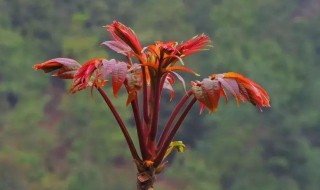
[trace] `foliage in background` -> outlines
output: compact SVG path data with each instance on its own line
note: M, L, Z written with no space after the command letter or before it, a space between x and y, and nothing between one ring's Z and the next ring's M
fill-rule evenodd
M261 114L243 105L240 115L238 108L230 106L213 115L202 114L203 118L196 121L192 118L187 120L179 138L189 145L185 156L177 156L167 174L176 182L159 182L162 189L214 189L221 190L260 189L273 190L282 189L305 190L318 190L320 185L319 159L320 149L320 116L319 89L320 45L319 4L317 0L302 1L248 0L234 1L230 0L198 1L187 0L167 1L158 1L156 6L149 0L122 1L112 0L51 1L47 0L0 0L0 108L0 189L32 189L36 190L87 189L130 189L135 182L129 180L134 171L128 152L119 152L115 146L125 146L120 132L99 98L92 99L92 106L85 105L83 98L90 95L85 93L70 97L66 92L68 84L54 79L39 79L41 74L32 72L33 62L59 56L81 57L81 62L93 56L109 56L97 46L106 36L99 27L115 19L134 27L139 35L146 27L148 31L142 36L143 43L152 42L154 36L163 36L163 40L178 37L181 41L196 33L203 32L213 37L214 44L213 53L202 53L185 62L199 62L190 66L207 77L212 71L223 72L232 69L254 79L267 88L272 100L272 109ZM99 118L110 118L110 123L106 126ZM172 108L170 104L162 114L166 116ZM75 50L71 43L77 43L80 48ZM121 178L129 179L126 183L120 183ZM198 115L198 109L194 109L193 114ZM128 116L127 123L134 123ZM247 123L247 118L254 118Z

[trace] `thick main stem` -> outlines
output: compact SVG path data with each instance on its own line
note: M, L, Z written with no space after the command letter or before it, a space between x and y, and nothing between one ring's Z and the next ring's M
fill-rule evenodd
M189 112L196 101L196 100L195 96L189 103L183 112L175 125L172 129L170 133L166 139L163 145L164 146L161 146L160 150L154 162L154 166L157 167L162 162L162 158L163 159L168 147L172 141L174 137L181 125L188 113Z
M181 99L171 114L166 124L159 140L159 142L157 147L160 148L162 147L165 139L166 139L168 132L169 132L173 122L179 112L183 106L187 101L190 96L191 96L192 92L190 89Z
M153 87L154 99L154 103L152 109L153 110L152 115L152 119L150 135L150 142L151 142L153 147L155 148L157 131L158 131L158 120L160 109L159 111L160 106L161 96L160 96L162 88L164 81L162 83L162 75L164 78L161 68L162 70L162 64L164 53L163 51L160 51L160 55L158 58L158 69L155 71L156 75L155 79L155 83Z
M127 129L119 114L115 108L111 101L107 95L101 87L96 87L99 92L103 98L106 103L109 107L114 116L117 121L122 132L129 147L132 157L136 160L142 161L137 153L136 149L128 131L127 130Z
M138 173L137 182L137 190L154 190L154 184L156 179L155 174L154 168L147 168L147 169L143 171L139 171Z
M151 126L150 137L150 141L151 143L155 143L156 135L157 135L158 125L159 110L160 106L160 84L161 78L159 75L156 79L156 82L154 88L154 107L152 108L153 110L152 121Z

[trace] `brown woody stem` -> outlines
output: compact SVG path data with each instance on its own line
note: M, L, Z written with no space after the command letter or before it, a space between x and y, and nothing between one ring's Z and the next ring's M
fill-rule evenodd
M155 176L155 172L152 170L145 170L147 171L140 172L138 173L137 186L137 190L154 190ZM139 179L140 175L141 176L144 176L146 181L143 180L145 179ZM142 178L144 177L140 177Z
M156 174L155 168L152 166L149 167L144 164L140 162L135 161L137 168L138 171L137 176L137 190L154 190L154 184L156 180L155 174Z

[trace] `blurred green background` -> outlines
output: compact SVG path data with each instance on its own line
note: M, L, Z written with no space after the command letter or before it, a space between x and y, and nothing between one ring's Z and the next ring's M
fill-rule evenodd
M262 112L250 105L243 104L238 108L233 100L226 107L222 101L218 113L199 115L199 106L195 106L176 140L183 140L187 145L187 151L183 154L176 154L170 158L170 166L158 178L156 189L163 190L316 190L320 190L320 74L320 0L157 0L133 0L129 1L103 0L0 0L0 184L0 190L119 190L134 189L136 175L134 165L119 128L97 93L91 98L89 90L71 96L67 93L70 83L33 70L33 65L55 57L71 57L82 63L94 57L120 57L105 48L99 47L100 43L110 38L102 26L117 20L133 28L144 46L156 40L169 40L184 41L197 34L204 33L212 37L214 48L190 57L184 62L204 77L214 73L233 71L241 73L258 82L270 93L272 108ZM127 96L123 95L114 101L129 125L134 126L128 109L123 105ZM163 107L163 123L172 109L172 104L167 104L169 96L165 95ZM178 81L175 89L181 89L176 98L184 93ZM135 135L135 128L130 126L130 131ZM189 75L184 75L190 80L195 78Z

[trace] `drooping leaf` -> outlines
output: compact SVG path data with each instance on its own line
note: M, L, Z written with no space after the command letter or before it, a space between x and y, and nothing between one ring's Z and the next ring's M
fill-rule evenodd
M112 84L114 96L117 97L118 93L126 78L127 70L127 63L123 62L118 62L114 67L112 73Z
M191 89L193 93L199 102L202 104L201 106L201 110L200 113L202 113L203 109L202 109L204 104L207 108L208 107L211 111L212 105L212 103L210 99L207 94L206 90L201 86L196 84L197 85L193 85Z
M112 60L103 60L102 63L102 71L101 71L104 78L107 78L109 74L110 75L112 73L114 68L117 63L118 62L114 59L110 59Z
M202 112L203 106L207 107L211 111L216 111L218 107L219 100L221 95L227 100L227 96L225 90L226 90L236 99L238 106L240 103L240 101L245 102L249 102L261 109L263 107L270 107L269 101L269 97L266 91L259 85L247 78L237 73L229 72L230 73L219 74L215 74L211 75L211 77L203 79L203 82L192 82L192 90L194 94L198 101L202 103L201 108Z
M217 80L220 82L223 87L227 89L230 94L235 98L238 105L240 104L239 100L244 99L241 96L240 89L238 84L235 80L231 79L219 78Z
M208 97L211 104L211 107L208 107L210 111L215 111L217 110L220 97L220 88L221 88L220 84L217 80L205 79L202 81L203 85L202 86L203 88L206 92Z
M43 70L46 73L56 70L58 71L51 76L57 76L63 79L73 79L73 78L75 74L81 66L78 62L72 59L66 58L54 58L56 59L52 59L39 64L35 64L34 67L35 70L39 70L39 69Z
M173 77L169 72L165 77L166 77L164 82L163 89L165 89L170 91L170 101L172 100L175 94L174 90L172 86L173 85L175 81Z
M177 73L173 71L170 72L173 73L178 79L182 84L185 91L186 93L186 85L184 80L182 76Z
M124 55L127 56L130 54L131 48L127 45L118 41L106 41L101 44L102 45L104 45L108 47L114 51L116 52Z
M270 107L269 98L270 100L269 96L265 90L259 85L253 81L237 73L231 72L227 73L225 73L224 76L225 80L235 80L238 85L238 89L239 91L237 95L241 101L246 102L250 102L261 110L261 107Z

